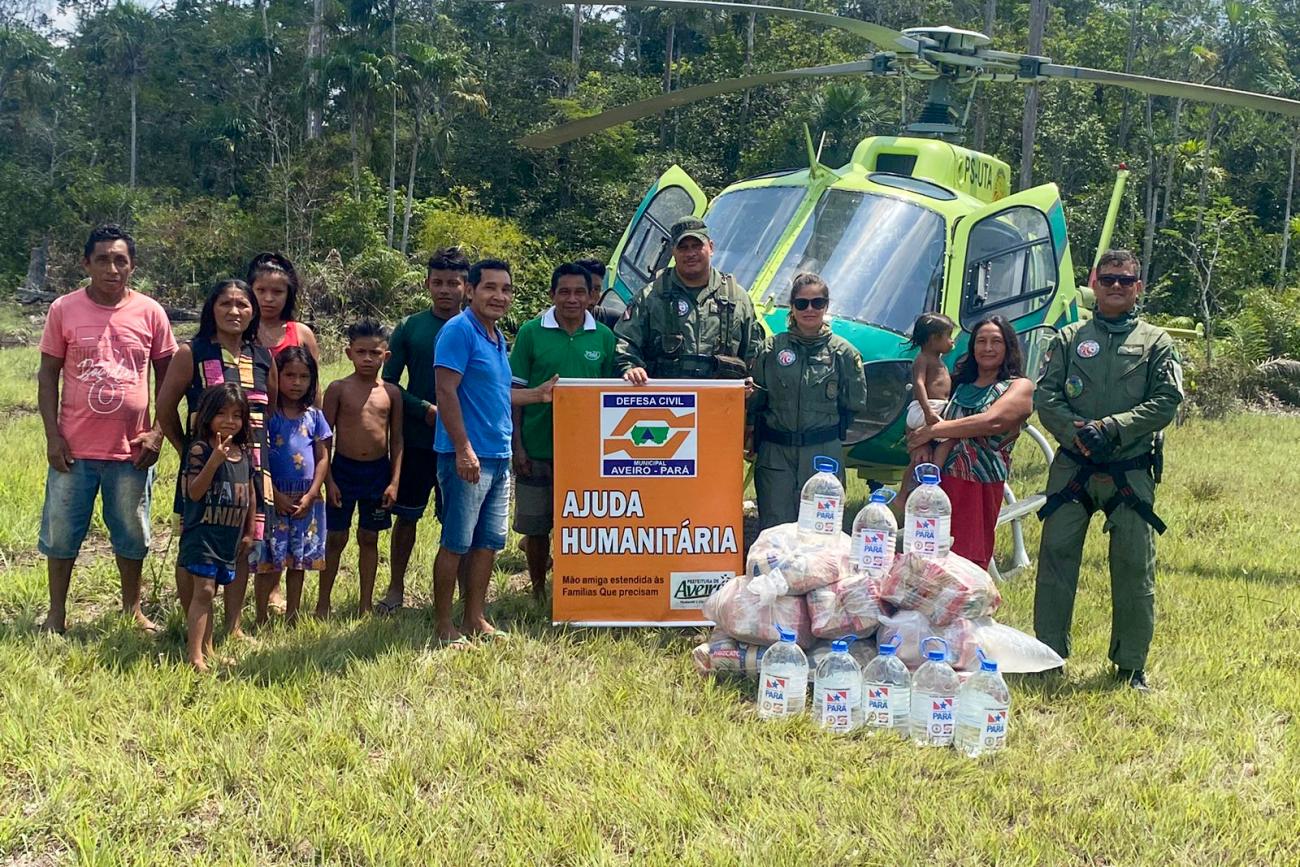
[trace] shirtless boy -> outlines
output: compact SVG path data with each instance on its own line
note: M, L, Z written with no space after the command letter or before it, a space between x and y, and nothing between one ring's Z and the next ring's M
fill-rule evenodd
M358 512L358 533L360 594L359 613L370 612L378 561L378 533L391 527L390 511L398 492L403 452L401 394L397 386L380 380L380 370L389 356L387 328L371 320L363 320L347 328L347 356L354 366L354 373L329 385L324 394L323 411L334 433L332 459L326 480L327 498L326 521L326 564L320 575L319 593L315 614L322 618L329 616L331 594L342 553L347 544L354 510Z

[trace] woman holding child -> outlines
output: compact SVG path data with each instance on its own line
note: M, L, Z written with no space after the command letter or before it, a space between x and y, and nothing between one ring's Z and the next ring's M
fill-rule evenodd
M1012 449L1025 421L1033 411L1033 383L1023 375L1021 350L1014 330L1007 320L997 315L983 319L973 327L967 354L958 362L952 378L953 390L943 419L908 432L908 449L919 449L938 439L948 439L951 447L943 466L941 485L952 503L952 551L987 569L992 559L996 525L1010 471Z
M241 279L225 279L216 283L201 309L199 330L193 339L179 346L158 394L157 417L164 434L184 459L197 433L195 427L200 395L209 387L230 383L240 386L248 403L249 454L253 489L258 507L252 536L260 543L268 523L268 512L272 497L266 450L266 422L269 408L277 405L277 376L271 353L257 342L260 320L258 302L251 288ZM249 557L242 556L237 560L235 580L226 590L226 627L230 634L240 634L240 617L249 575ZM191 587L188 573L177 569L178 592L183 606L188 607ZM185 424L182 428L179 406L182 396L186 402ZM178 486L175 511L181 513L183 502Z

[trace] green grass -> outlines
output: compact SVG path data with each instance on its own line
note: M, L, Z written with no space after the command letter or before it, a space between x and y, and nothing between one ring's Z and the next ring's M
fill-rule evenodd
M409 610L393 621L345 616L356 601L352 554L336 591L338 618L271 630L230 648L237 661L216 676L198 677L183 664L181 620L172 610L171 564L158 555L149 564L151 610L168 622L158 639L141 638L115 614L115 577L99 530L74 578L70 635L60 640L34 634L45 607L44 567L33 551L45 471L38 420L11 409L30 400L34 357L27 349L1 352L0 548L6 558L0 578L0 864L232 863L877 864L1283 864L1300 862L1297 834L1300 591L1294 499L1300 490L1300 427L1295 419L1245 415L1222 423L1193 422L1172 433L1159 509L1172 528L1160 542L1159 619L1150 676L1156 691L1146 699L1111 687L1105 665L1110 606L1099 518L1088 543L1069 674L1060 682L1015 679L1009 751L979 762L863 736L836 740L807 723L759 724L753 713L752 686L700 680L688 662L695 634L660 630L557 630L506 576L523 568L512 547L497 577L493 612L518 640L461 654L432 646L429 612ZM1032 570L1006 582L1000 620L1027 629L1032 616ZM409 587L424 601L436 533L424 524ZM1025 446L1017 452L1018 488L1040 485L1045 465ZM175 461L168 462L155 494L164 503ZM851 491L855 511L866 493L859 482ZM162 547L166 507L157 509ZM1031 552L1039 529L1026 524Z

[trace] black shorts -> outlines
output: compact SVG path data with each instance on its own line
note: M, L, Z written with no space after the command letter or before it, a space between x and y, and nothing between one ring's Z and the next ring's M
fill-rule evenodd
M341 505L337 507L326 505L326 526L328 531L344 531L350 528L354 511L358 511L358 527L363 530L374 531L388 530L391 526L391 515L382 505L383 492L391 480L391 464L387 456L370 461L358 461L335 453L332 461L330 474L341 495Z
M437 484L437 454L432 449L406 446L403 453L402 469L397 497L392 513L401 519L414 522L423 518L432 493L435 515L441 522L443 514L442 496Z

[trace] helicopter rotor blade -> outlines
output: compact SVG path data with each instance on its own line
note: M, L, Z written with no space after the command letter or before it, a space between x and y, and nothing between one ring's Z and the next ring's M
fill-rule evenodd
M541 149L568 142L594 132L698 101L763 85L812 78L871 74L877 65L872 61L867 60L816 67L799 68L746 76L686 88L625 105L524 136L517 143L526 147Z
M1123 87L1152 95L1173 97L1242 107L1300 117L1300 101L1270 95L1213 86L1089 68L1043 63L1038 68L1039 80L1065 78Z
M710 0L616 0L612 2L586 3L582 5L661 8L672 9L703 9L739 14L754 13L800 19L850 32L868 40L885 50L915 53L920 45L917 40L898 31L865 21L832 14L791 8ZM536 5L572 5L560 0L526 0ZM500 2L500 0L478 0L478 2Z

